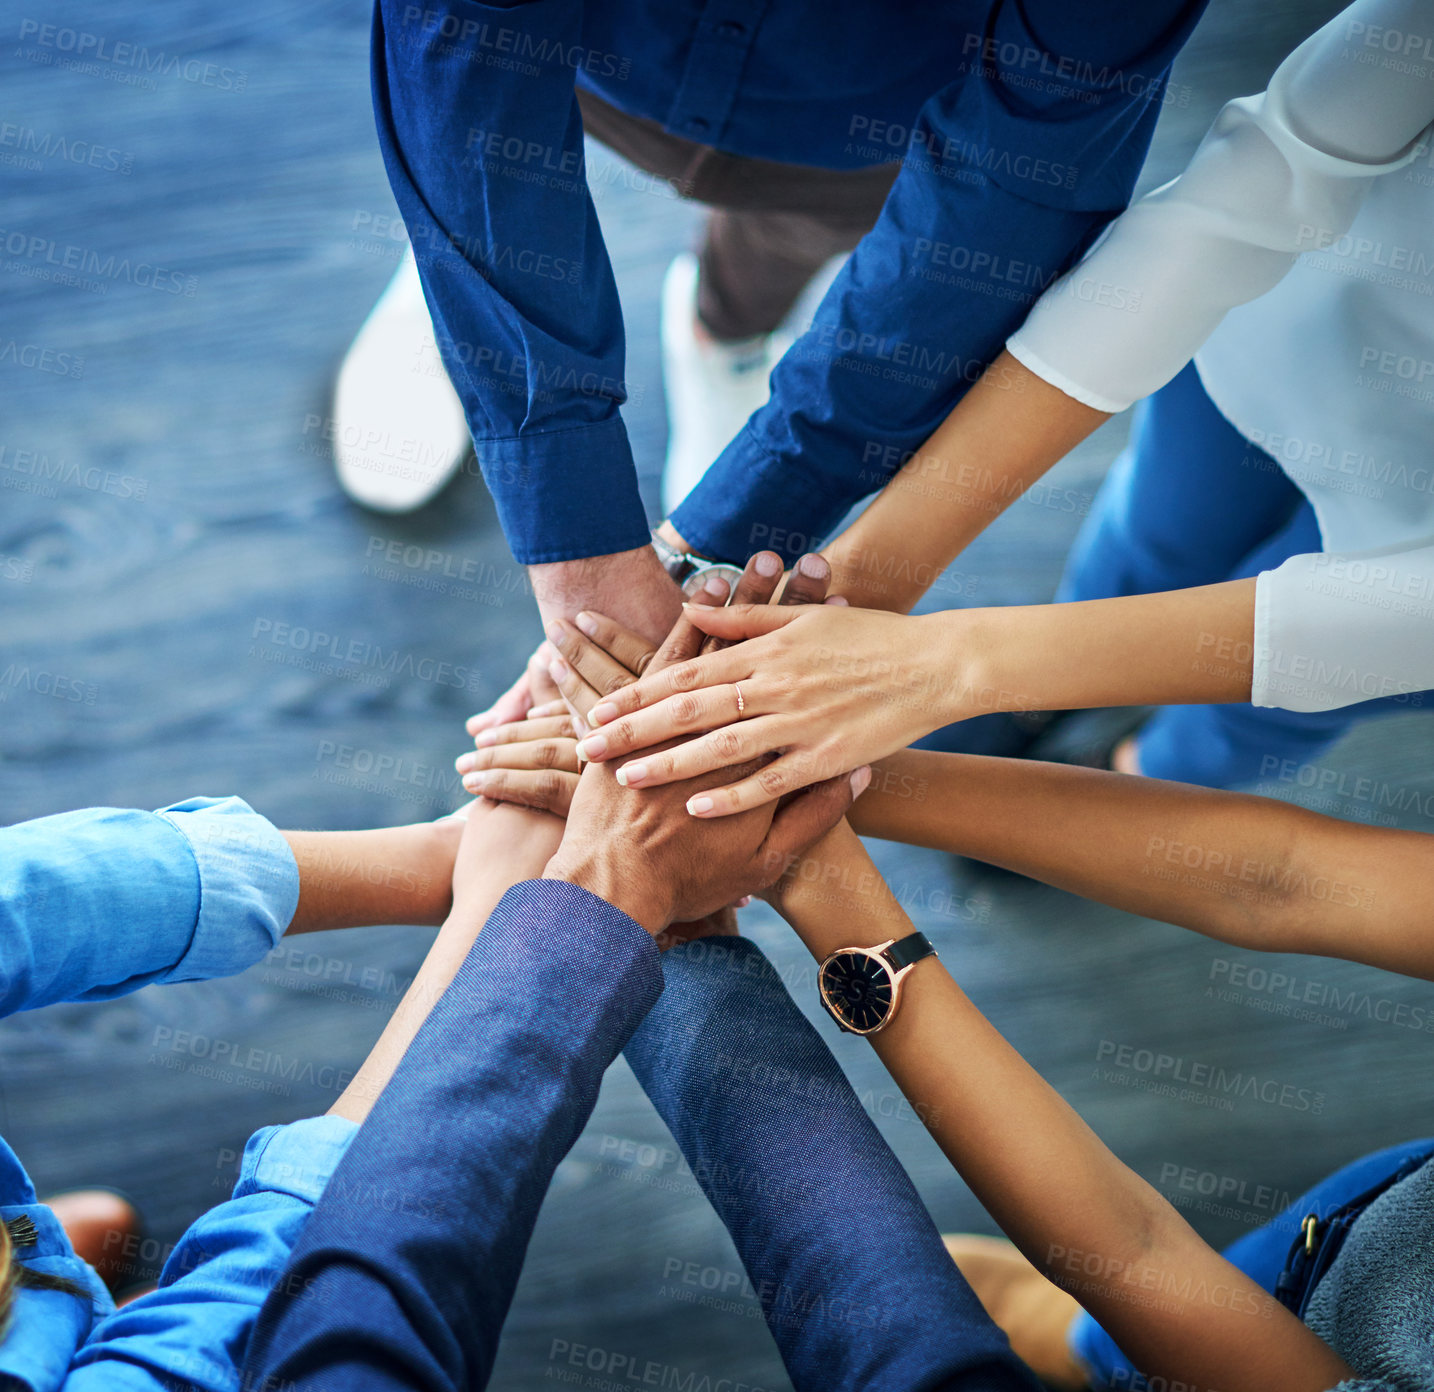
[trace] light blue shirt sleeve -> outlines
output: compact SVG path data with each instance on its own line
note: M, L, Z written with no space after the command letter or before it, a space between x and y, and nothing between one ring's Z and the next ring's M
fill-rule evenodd
M305 1223L358 1128L353 1122L333 1115L262 1129L248 1141L232 1198L199 1218L185 1234L166 1263L157 1289L100 1320L75 1355L64 1392L171 1392L178 1386L198 1392L236 1392L256 1315L282 1274ZM372 1194L376 1221L404 1197L396 1186L392 1195Z
M59 1002L107 1000L152 983L197 980L241 972L273 948L291 921L298 900L299 873L288 844L273 825L238 798L194 798L154 812L108 808L87 809L24 822L0 830L0 1016Z

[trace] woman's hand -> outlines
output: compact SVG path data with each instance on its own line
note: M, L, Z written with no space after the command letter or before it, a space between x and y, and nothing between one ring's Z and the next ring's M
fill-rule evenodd
M548 676L560 693L560 700L529 710L527 718L480 731L475 740L476 749L455 761L466 791L496 800L513 802L566 816L581 769L576 742L589 732L586 718L594 706L647 672L689 659L697 651L710 654L728 645L725 639L699 634L690 623L680 623L663 643L656 647L641 635L604 616L580 613L574 622L560 621L550 628ZM767 604L782 580L781 561L775 552L760 552L750 558L731 598L738 604ZM787 579L780 603L784 606L822 603L831 572L822 557L804 557ZM695 601L701 607L719 607L728 596L725 582L718 580Z
M648 675L614 692L591 709L587 723L597 728L577 746L581 758L608 762L686 734L706 732L669 750L620 764L617 777L629 787L650 787L696 776L746 760L781 754L749 777L694 798L689 810L697 816L723 816L746 810L893 753L944 724L994 707L982 704L980 686L963 680L961 660L943 640L949 615L914 617L828 605L797 608L755 607L691 611L690 620L707 634L739 644Z

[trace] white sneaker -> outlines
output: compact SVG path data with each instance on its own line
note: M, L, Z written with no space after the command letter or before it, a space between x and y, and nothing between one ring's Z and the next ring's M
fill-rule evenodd
M662 480L663 515L669 515L698 481L755 410L768 401L769 374L775 362L775 335L754 337L737 343L721 343L697 336L698 259L693 253L684 253L673 259L664 279L661 304L661 341L670 438Z
M412 511L431 500L458 470L472 445L460 401L443 368L411 248L352 343L339 374L329 426L339 481L350 498L369 508L394 514Z

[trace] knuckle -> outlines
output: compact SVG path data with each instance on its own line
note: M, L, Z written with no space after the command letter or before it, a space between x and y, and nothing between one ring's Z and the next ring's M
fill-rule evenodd
M701 703L695 695L689 694L682 694L672 698L671 705L672 714L679 722L686 724L697 720L701 712Z
M631 678L622 673L616 673L609 676L601 685L599 689L604 696L610 696L631 684Z
M610 744L616 746L624 748L637 748L638 733L631 720L625 718L618 720L611 725L609 737Z
M716 732L711 738L711 748L718 757L730 762L734 762L743 756L743 739L736 731L729 728Z
M671 668L668 675L670 683L675 691L690 691L702 685L702 668L697 662L685 661Z
M789 778L786 772L777 765L770 765L756 774L756 781L763 791L770 795L780 794L786 790L789 784Z

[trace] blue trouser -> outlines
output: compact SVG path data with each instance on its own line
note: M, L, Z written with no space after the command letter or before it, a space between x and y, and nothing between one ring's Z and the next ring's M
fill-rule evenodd
M1224 1256L1262 1288L1273 1293L1291 1246L1307 1215L1314 1214L1323 1219L1394 1173L1410 1158L1434 1151L1434 1138L1408 1142L1359 1158L1317 1184L1268 1223L1238 1239L1224 1250ZM1122 1392L1146 1392L1148 1381L1121 1352L1112 1339L1089 1315L1081 1313L1072 1324L1068 1337L1072 1352L1089 1371L1091 1386L1098 1389L1118 1389Z
M1112 467L1069 556L1057 601L1088 600L1172 590L1252 577L1294 556L1324 549L1312 507L1271 456L1245 439L1217 410L1190 364L1167 386L1135 407L1129 444ZM1408 702L1390 698L1365 702L1327 712L1302 713L1245 704L1172 706L1158 711L1139 731L1139 762L1149 776L1215 787L1227 787L1256 780L1286 760L1308 762L1358 720L1408 709Z

